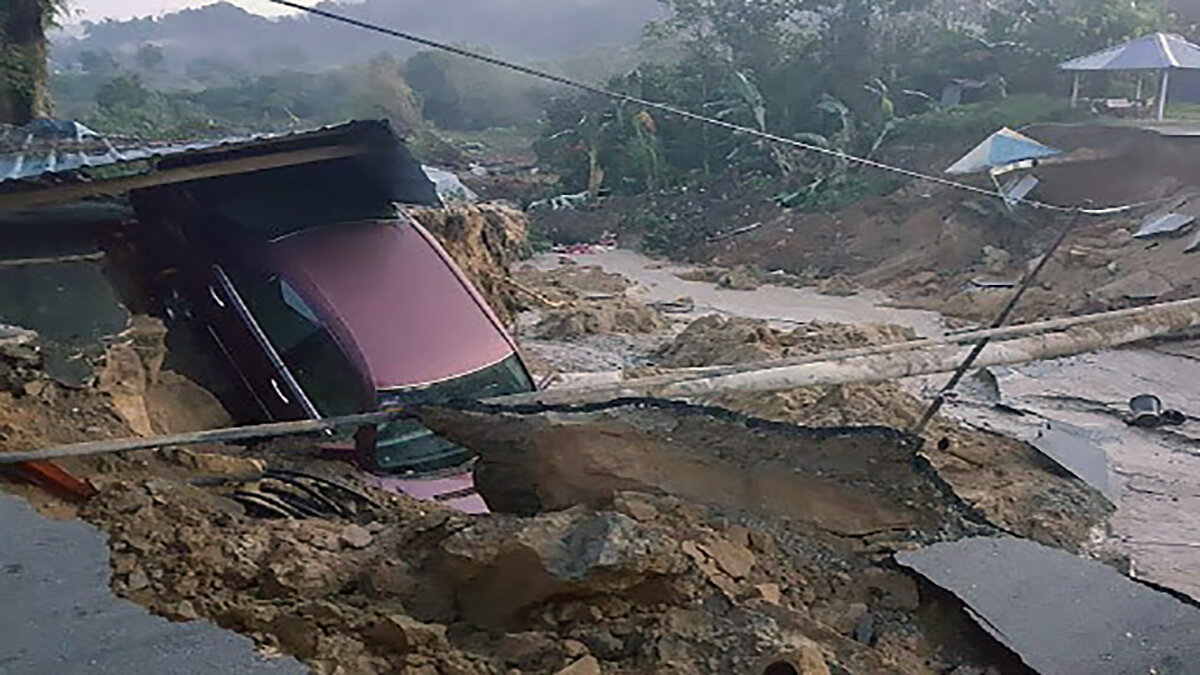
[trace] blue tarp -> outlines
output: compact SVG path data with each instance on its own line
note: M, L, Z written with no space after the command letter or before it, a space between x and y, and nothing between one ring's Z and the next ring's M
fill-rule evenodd
M990 136L945 171L949 174L965 174L976 173L1013 164L1018 162L1049 157L1061 154L1060 150L1047 146L1033 139L1007 128L1003 128Z

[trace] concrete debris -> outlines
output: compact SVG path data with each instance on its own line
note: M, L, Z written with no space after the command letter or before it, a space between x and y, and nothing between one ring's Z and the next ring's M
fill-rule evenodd
M1092 297L1114 307L1123 301L1150 301L1163 297L1172 291L1173 287L1167 279L1153 272L1146 270L1142 270L1116 280L1098 288L1092 293Z
M1005 538L977 538L938 544L928 548L895 556L900 564L910 568L961 599L980 626L1012 650L1028 666L1041 673L1148 672L1186 672L1200 656L1200 644L1193 638L1200 627L1200 609L1134 581L1101 564L1027 541Z

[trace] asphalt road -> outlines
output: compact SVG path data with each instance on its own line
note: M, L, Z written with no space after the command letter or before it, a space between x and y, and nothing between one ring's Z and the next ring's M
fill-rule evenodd
M127 601L116 598L110 591L110 561L104 534L84 522L51 520L37 514L21 499L0 494L0 675L51 674L123 675L134 672L170 675L211 674L281 674L304 673L308 670L293 659L267 659L258 654L250 640L206 622L173 623Z

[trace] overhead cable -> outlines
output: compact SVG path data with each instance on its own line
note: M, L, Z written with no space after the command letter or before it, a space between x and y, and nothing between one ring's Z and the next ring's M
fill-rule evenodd
M757 129L702 115L664 103L653 101L607 89L545 71L402 31L382 26L317 7L311 7L288 0L268 0L273 3L349 25L401 39L591 93L729 130L741 134L757 137L767 141L831 157L870 168L1002 200L1007 198L1001 191L984 188L850 154L840 150L777 135ZM1162 202L1157 200L1098 208L1058 205L1022 198L1013 200L1009 198L1008 203L1021 203L1033 208L1063 213L1074 213L1097 216L1113 215Z

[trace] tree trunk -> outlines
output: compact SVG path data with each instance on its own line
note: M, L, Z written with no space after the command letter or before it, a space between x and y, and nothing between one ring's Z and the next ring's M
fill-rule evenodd
M0 123L23 124L33 119L49 116L52 111L48 83L47 57L48 49L44 28L53 9L46 0L7 0L8 9L0 14L0 71Z

